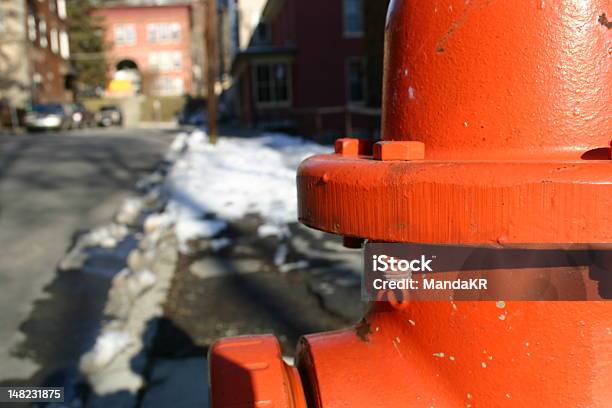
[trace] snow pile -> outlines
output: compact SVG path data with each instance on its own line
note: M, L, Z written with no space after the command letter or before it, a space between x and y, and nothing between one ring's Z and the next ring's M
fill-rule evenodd
M138 220L138 217L141 213L144 207L144 204L142 199L138 197L133 197L125 200L122 205L120 209L116 215L115 219L117 223L126 225L131 226L136 224Z
M89 247L92 247L98 245L104 248L113 248L117 246L121 240L123 240L129 233L128 229L125 225L117 224L112 224L100 227L93 230L83 237Z
M190 249L188 243L193 240L204 238L210 238L214 237L227 228L227 222L220 220L202 220L189 218L187 219L179 219L175 226L175 231L177 239L179 243L179 250L183 253L189 253Z
M121 224L114 223L96 228L79 237L71 249L59 262L58 267L61 271L70 270L77 270L84 269L85 264L89 257L89 250L97 247L113 252L120 253L120 248L116 248L129 236L129 230L127 226ZM117 271L110 271L108 276L113 276Z
M143 227L144 232L148 234L154 233L163 229L169 227L173 224L173 220L169 215L164 213L160 214L155 213L150 215L145 219Z
M222 250L228 247L232 244L232 240L226 237L222 237L222 238L215 239L211 241L211 248L213 252L217 252Z
M306 158L314 154L329 153L330 148L298 138L280 134L268 134L254 138L221 138L216 146L209 144L203 132L197 131L188 135L180 134L171 148L172 152L183 152L177 158L168 176L166 187L170 197L165 214L174 220L177 236L181 250L185 250L189 241L204 237L213 237L223 230L225 225L207 219L212 215L228 221L237 220L248 214L259 214L266 222L259 230L259 235L263 237L272 235L281 237L288 235L287 224L297 220L297 202L295 180L297 167Z
M200 130L196 130L191 133L179 133L175 138L173 142L170 146L169 150L166 155L166 160L173 162L177 160L186 150L193 146L207 141L207 135L204 131Z
M81 371L85 373L90 373L108 365L112 360L130 344L132 340L129 334L123 331L115 330L109 330L98 337L92 350L83 355L80 362Z

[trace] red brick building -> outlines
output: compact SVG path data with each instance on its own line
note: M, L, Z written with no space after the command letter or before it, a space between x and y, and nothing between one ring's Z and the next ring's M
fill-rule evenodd
M110 84L109 91L117 93L124 92L139 92L159 96L166 95L170 96L188 94L192 92L194 69L192 61L192 38L191 1L159 5L137 5L120 2L108 3L96 11L96 15L102 17L104 22L106 39L111 46L108 52L109 68L109 77L114 79Z
M69 61L70 53L66 21L67 13L65 0L15 0L0 2L0 102L18 109L23 109L30 103L69 102L73 99L68 85L72 73Z
M377 116L378 111L365 109L367 98L367 92L363 5L362 0L269 0L249 46L236 57L233 70L238 90L239 115L243 123L263 128L293 131L322 140L329 140L348 132L357 135L371 135L377 124L375 119L368 118L368 113Z
M32 63L33 77L32 100L38 102L72 102L72 93L69 88L69 80L72 74L69 59L70 55L69 42L66 23L67 15L65 0L34 1L29 0L27 21L28 31L28 36L31 41L31 46L29 50L29 59Z

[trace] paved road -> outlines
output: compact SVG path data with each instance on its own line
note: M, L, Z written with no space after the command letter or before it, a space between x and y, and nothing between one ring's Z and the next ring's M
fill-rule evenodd
M53 373L64 365L74 364L82 346L93 337L86 331L98 322L86 322L86 317L101 311L108 282L85 282L96 277L57 276L56 265L69 246L76 231L88 229L109 222L121 202L130 192L138 178L149 171L158 163L171 140L174 132L166 130L86 130L61 133L45 133L0 137L0 384L13 382L34 383L48 382Z

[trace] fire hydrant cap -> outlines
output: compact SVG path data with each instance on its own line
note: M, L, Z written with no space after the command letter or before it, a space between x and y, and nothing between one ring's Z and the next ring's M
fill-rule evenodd
M305 398L299 375L294 367L288 365L283 361L279 344L276 338L270 334L261 336L249 336L225 339L216 342L211 348L209 355L209 366L211 378L210 386L212 404L213 408L230 407L234 408L245 407L306 408Z

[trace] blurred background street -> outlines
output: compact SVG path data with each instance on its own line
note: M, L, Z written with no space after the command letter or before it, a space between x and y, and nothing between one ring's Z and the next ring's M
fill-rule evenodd
M3 282L0 308L4 311L0 317L0 362L0 382L11 380L42 382L57 369L76 368L79 356L94 339L109 281L87 276L79 277L86 281L66 287L67 280L57 281L56 264L78 234L111 219L122 201L133 191L136 181L158 165L173 136L164 130L139 131L119 129L109 130L90 130L0 137L0 219L0 276ZM64 299L49 299L54 296Z
M0 277L0 386L63 386L66 392L65 407L208 406L207 353L212 343L221 337L270 332L279 337L284 358L291 362L300 335L345 327L359 320L364 306L360 294L360 252L344 248L339 238L298 225L295 174L300 162L311 155L330 152L335 138L346 136L379 138L384 21L388 0L319 0L315 3L296 0L17 0L0 3Z

